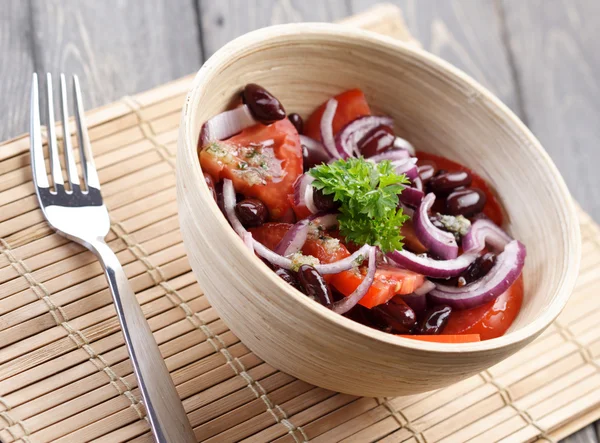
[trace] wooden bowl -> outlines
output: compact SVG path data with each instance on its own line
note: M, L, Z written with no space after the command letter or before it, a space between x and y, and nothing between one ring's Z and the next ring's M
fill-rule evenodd
M387 396L412 394L444 387L486 369L527 345L555 319L567 302L577 277L580 258L580 235L574 205L562 177L537 140L510 110L474 80L435 56L389 38L338 25L324 24L292 24L260 29L236 39L215 53L198 72L183 108L177 158L177 185L181 230L191 265L211 304L242 342L269 364L300 379L328 389L361 396ZM388 334L357 324L317 304L288 285L251 253L231 228L213 200L204 181L197 154L197 142L202 122L227 108L246 83L260 83L280 99L288 111L307 116L319 103L344 90L356 87L363 89L374 112L393 116L397 132L422 150L440 154L466 165L485 177L496 191L507 212L507 229L527 246L528 254L524 271L525 295L522 310L509 332L500 338L472 344L445 344L421 342Z

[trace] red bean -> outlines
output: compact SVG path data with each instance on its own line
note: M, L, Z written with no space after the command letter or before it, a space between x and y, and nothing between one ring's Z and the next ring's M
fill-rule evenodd
M324 148L319 149L319 147L309 147L305 145L302 145L303 159L303 166L305 171L313 167L313 166L328 162L330 158L324 150Z
M288 118L290 121L294 126L299 134L303 134L303 121L302 117L298 114L297 113L293 113L288 115Z
M298 272L299 279L305 294L329 308L333 303L333 297L330 289L320 272L319 272L313 267L309 265L301 265Z
M285 109L276 97L262 87L256 84L250 83L244 89L242 97L245 104L249 107L252 114L257 120L264 124L270 124L275 121L284 119L286 116Z
M335 209L339 207L339 203L334 201L333 195L327 195L323 194L322 190L314 189L313 192L313 199L315 207L320 211L324 212L329 211Z
M261 201L257 199L244 199L236 204L235 209L237 215L241 223L246 227L256 227L266 223L268 216L268 211L265 204Z
M496 255L489 252L476 259L469 267L462 276L467 284L476 280L484 276L488 273L495 263L496 259Z
M472 181L472 177L470 173L466 171L457 171L453 172L449 172L438 174L431 178L428 183L429 189L437 195L446 195L459 187L469 186Z
M394 143L395 137L393 130L389 126L381 125L368 132L358 143L358 148L362 155L366 158L382 153L392 148Z
M292 271L277 267L274 272L281 278L289 284L299 290L302 291L302 287L301 287L296 274Z
M405 334L409 333L414 329L417 320L415 312L407 305L403 303L399 304L392 302L389 302L372 308L387 325L393 330L398 333Z
M433 308L427 311L420 325L419 330L420 333L426 335L436 335L441 333L445 327L452 311L451 307L442 305Z
M474 216L482 211L486 203L487 198L485 194L482 190L474 188L467 188L465 189L458 189L449 194L446 200L446 213L453 215L462 215L466 217Z

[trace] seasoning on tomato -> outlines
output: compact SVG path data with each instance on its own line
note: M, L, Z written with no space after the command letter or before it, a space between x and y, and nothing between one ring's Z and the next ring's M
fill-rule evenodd
M292 211L288 196L293 193L294 182L303 173L302 153L299 136L293 124L287 118L266 126L260 123L245 129L240 133L224 141L212 141L202 147L200 154L200 162L204 172L209 173L216 182L226 178L232 180L236 191L247 197L253 197L259 199L267 206L272 220L280 220L289 218Z

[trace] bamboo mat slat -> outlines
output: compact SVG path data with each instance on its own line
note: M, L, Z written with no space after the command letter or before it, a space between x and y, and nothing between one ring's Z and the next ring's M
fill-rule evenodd
M107 240L123 265L162 352L198 439L211 442L235 441L320 442L342 441L421 442L493 441L520 442L541 439L554 442L600 417L600 333L595 318L600 309L600 299L594 294L600 280L600 228L580 209L583 244L583 259L577 287L565 311L545 333L524 350L484 372L446 389L402 398L358 398L317 388L276 370L256 357L231 333L206 300L189 267L178 228L174 170L179 112L192 77L187 77L86 113L106 204L111 212L112 228ZM38 208L31 180L27 135L0 144L0 442L26 442L152 442L138 390L102 270L92 254L48 229ZM351 24L406 40L399 9L385 4L346 21Z

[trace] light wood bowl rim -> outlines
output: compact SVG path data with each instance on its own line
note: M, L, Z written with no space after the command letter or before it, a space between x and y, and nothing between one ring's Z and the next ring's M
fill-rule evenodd
M325 23L297 23L271 26L247 33L226 44L208 59L196 75L183 107L179 137L183 139L183 147L197 159L197 135L191 130L197 109L196 97L201 89L222 66L230 64L237 54L249 46L276 40L283 36L304 35L320 36L324 39L341 36L353 40L359 40L392 49L415 58L432 68L443 71L459 83L476 91L480 100L487 101L508 126L512 125L513 132L519 133L524 142L549 169L558 187L559 196L568 215L566 229L561 233L567 238L569 269L555 289L556 295L546 311L526 326L495 339L463 344L430 343L401 337L370 328L333 312L309 299L303 294L286 283L250 252L232 229L214 201L204 181L199 160L187 165L196 179L206 200L212 201L204 208L221 219L227 239L246 260L249 266L279 287L285 295L290 297L293 303L301 303L308 307L314 315L326 318L338 326L377 341L382 341L397 347L443 354L482 352L496 350L526 342L538 335L554 321L566 304L575 285L581 256L581 245L580 232L576 208L566 185L558 170L538 140L511 110L489 91L461 70L431 53L390 37L344 25Z

